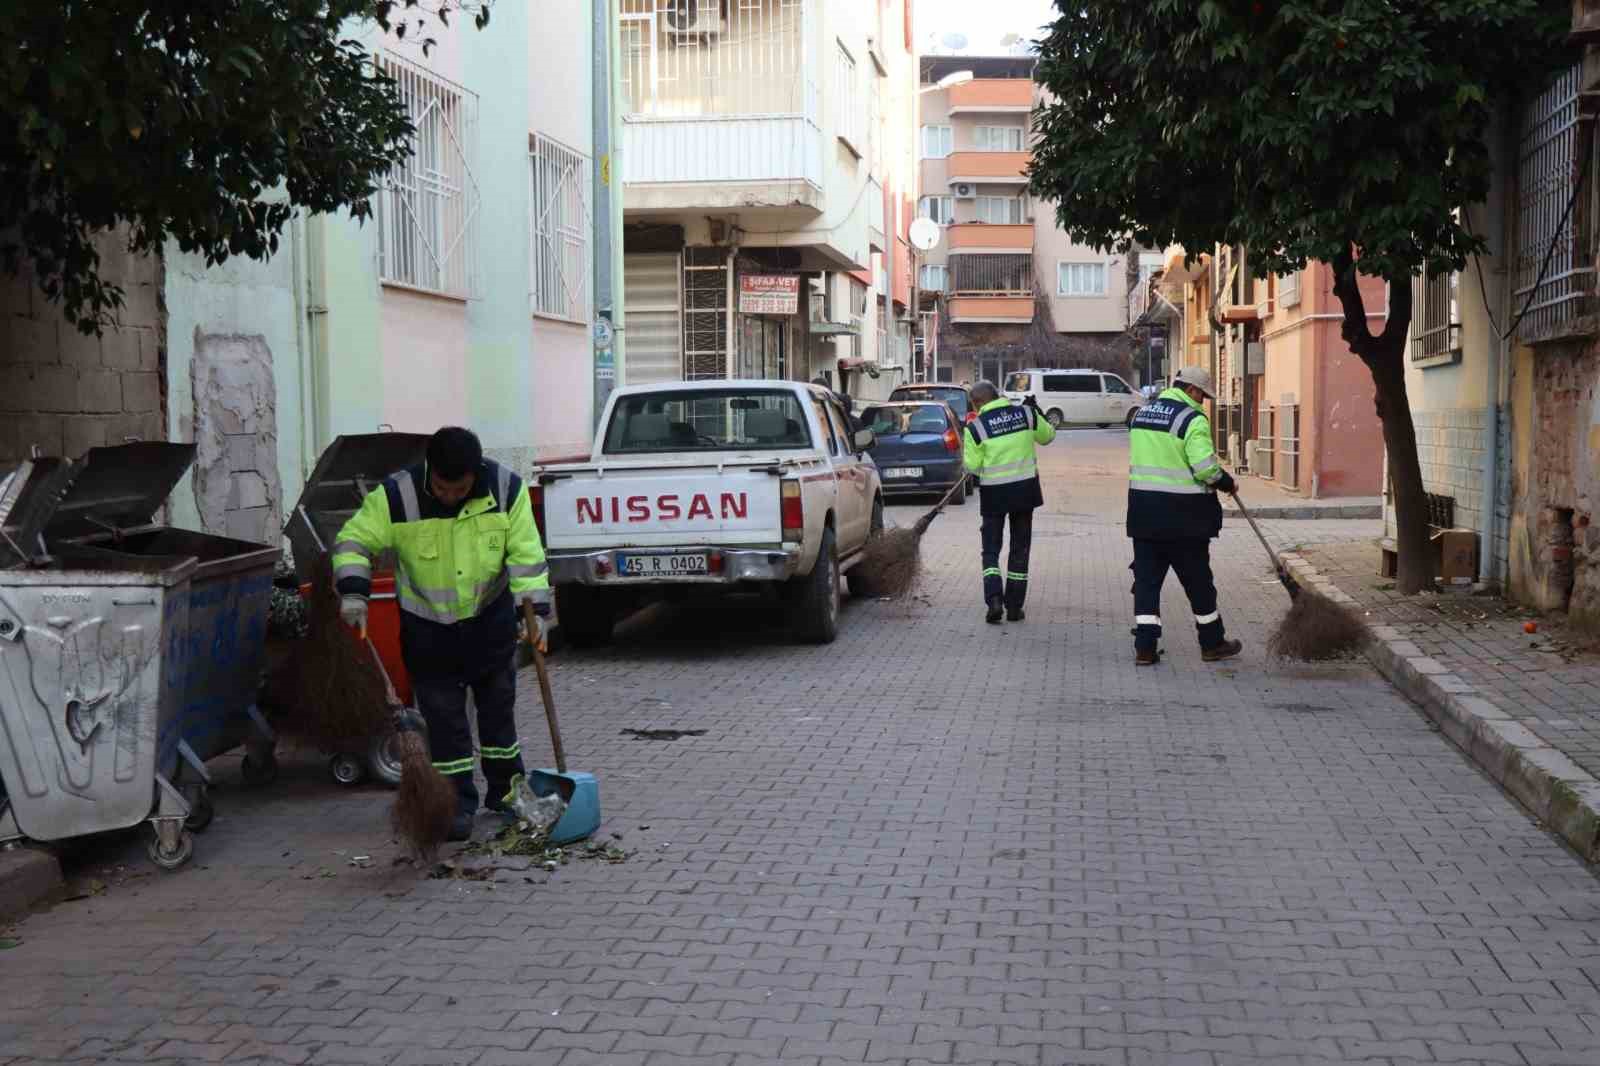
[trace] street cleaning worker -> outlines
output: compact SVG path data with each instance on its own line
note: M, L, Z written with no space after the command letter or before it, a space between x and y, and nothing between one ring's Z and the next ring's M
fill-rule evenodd
M1130 478L1126 527L1134 546L1135 664L1152 665L1159 661L1161 591L1169 568L1175 571L1188 597L1196 622L1203 660L1210 662L1238 656L1242 642L1226 638L1209 559L1209 543L1222 529L1222 509L1216 492L1236 494L1236 482L1222 467L1214 449L1211 425L1201 405L1215 394L1210 370L1186 366L1157 398L1139 410L1130 426Z
M424 464L397 473L372 492L338 534L332 557L343 622L365 633L373 560L391 549L396 555L395 583L400 606L402 655L422 714L428 725L432 764L455 785L459 801L449 840L468 840L479 802L466 700L469 689L477 709L481 761L491 810L506 812L512 777L524 772L514 715L516 642L521 604L532 603L539 632L530 635L545 649L551 603L547 564L524 484L513 472L484 457L478 437L466 428L450 427L438 430L429 441Z
M1002 397L993 383L983 379L971 388L972 403L979 408L976 418L967 424L963 439L964 466L979 479L984 600L987 608L986 623L998 624L1003 615L1012 622L1023 621L1031 546L1033 511L1044 503L1035 450L1036 444L1047 445L1055 439L1055 429L1039 412L1036 399L1030 395L1024 405L1018 407ZM1009 565L1002 581L999 558L1006 524L1010 526Z

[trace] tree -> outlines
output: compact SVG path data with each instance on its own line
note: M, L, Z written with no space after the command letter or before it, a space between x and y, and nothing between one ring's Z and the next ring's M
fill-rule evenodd
M148 254L170 240L214 266L234 254L264 259L277 249L279 234L297 209L326 213L343 208L364 219L384 172L407 156L413 128L393 82L376 70L366 49L349 34L362 20L414 38L458 12L482 29L489 17L489 0L302 0L74 0L68 3L0 3L0 200L0 268L13 275L29 266L41 289L84 332L97 332L122 302L121 290L99 277L95 234L125 225L131 252Z
M1412 313L1411 278L1421 269L1460 269L1485 241L1465 227L1456 209L1485 199L1492 171L1486 138L1497 104L1570 57L1564 44L1571 9L1566 0L1199 0L1056 0L1060 12L1041 45L1037 76L1048 96L1036 119L1038 139L1029 180L1033 195L1056 202L1058 221L1077 240L1103 247L1179 244L1193 252L1219 245L1246 245L1257 276L1295 271L1316 259L1334 267L1344 338L1372 375L1395 490L1401 591L1415 593L1430 583L1426 502L1405 382L1405 346ZM1356 272L1385 279L1390 285L1389 319L1380 333L1370 332Z

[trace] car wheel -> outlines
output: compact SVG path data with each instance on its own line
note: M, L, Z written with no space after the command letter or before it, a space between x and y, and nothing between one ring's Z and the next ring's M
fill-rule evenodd
M1139 408L1131 408L1126 415L1124 423L1125 427L1131 430L1134 421L1138 413Z
M1046 419L1053 428L1059 429L1064 424L1064 417L1062 412L1058 409L1052 409L1046 414Z
M796 609L793 613L795 635L808 643L831 644L837 635L840 594L837 550L834 530L826 529L823 535L816 562L811 573L795 580Z
M852 598L867 598L873 594L869 576L858 566L846 573L846 583ZM869 541L881 535L884 529L884 507L881 496L874 501L869 532Z
M556 589L555 597L557 622L564 640L576 648L600 646L610 641L616 620L615 604L605 593L579 585L563 585Z

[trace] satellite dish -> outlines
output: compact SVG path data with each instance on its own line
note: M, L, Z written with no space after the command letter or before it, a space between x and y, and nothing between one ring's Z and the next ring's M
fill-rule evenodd
M917 250L925 252L931 250L938 245L941 237L941 227L931 219L926 217L920 217L911 224L909 232L910 241Z
M945 34L941 39L941 44L945 47L953 51L959 51L966 48L970 42L966 35L957 32Z
M1004 35L1000 41L1000 45L1005 48L1011 48L1020 42L1021 38L1019 34L1012 32Z

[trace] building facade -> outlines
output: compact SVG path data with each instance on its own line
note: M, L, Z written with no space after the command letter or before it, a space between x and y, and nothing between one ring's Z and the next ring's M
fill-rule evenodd
M1105 253L1073 242L1056 226L1053 208L1026 195L1027 169L1031 156L1031 114L1038 100L1031 56L924 56L920 61L919 177L921 193L917 213L940 224L943 239L920 257L918 281L927 322L934 325L920 372L939 380L1003 380L1008 372L1022 368L1090 366L1127 371L1130 342L1129 295L1139 281L1140 254ZM1152 272L1158 261L1143 264Z
M859 395L877 395L904 377L909 361L909 330L903 323L910 285L906 251L914 74L911 56L910 4L904 0L697 0L621 0L624 222L628 349L621 375L629 383L738 377L826 380Z

